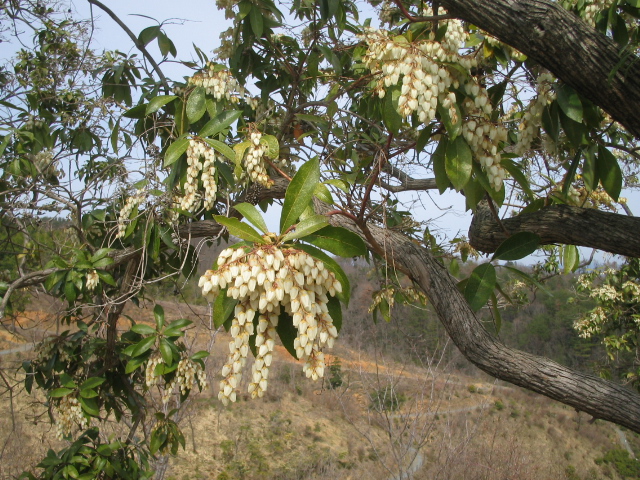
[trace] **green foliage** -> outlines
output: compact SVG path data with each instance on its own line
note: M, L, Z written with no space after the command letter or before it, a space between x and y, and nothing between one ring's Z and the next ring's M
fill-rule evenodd
M631 458L626 450L622 449L611 449L602 458L596 459L596 463L599 464L604 463L613 465L620 476L624 478L638 478L640 475L640 461Z
M397 391L397 389L393 386L389 385L373 391L369 395L370 402L369 409L380 413L385 412L391 412L399 410L407 400L407 397L402 393Z

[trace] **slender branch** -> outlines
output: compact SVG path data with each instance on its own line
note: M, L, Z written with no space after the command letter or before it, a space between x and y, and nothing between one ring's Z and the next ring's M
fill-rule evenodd
M160 78L161 82L168 92L170 88L168 82L160 67L155 60L150 54L142 43L128 27L115 13L101 2L97 0L86 0L91 4L96 6L101 9L106 13L125 31L136 47L150 63Z

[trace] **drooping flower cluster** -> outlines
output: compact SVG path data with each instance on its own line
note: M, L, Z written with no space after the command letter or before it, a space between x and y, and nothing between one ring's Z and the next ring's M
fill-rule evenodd
M475 101L467 97L463 103L463 107L469 116L462 126L462 134L478 162L484 167L490 183L496 191L501 189L503 181L507 173L501 165L501 155L499 151L499 144L506 141L508 133L506 128L500 124L495 124L489 120L492 108L485 89L481 89L477 84L466 83L465 90L468 95L475 97Z
M325 345L331 349L338 333L328 310L329 295L335 295L343 290L341 284L322 262L295 248L281 248L275 245L261 245L254 248L225 249L219 256L217 270L208 270L201 278L199 284L205 297L211 301L226 288L226 295L238 300L230 330L232 340L229 345L230 353L227 361L222 370L223 379L220 383L219 399L225 404L236 400L237 390L248 355L250 337L255 334L256 358L252 368L252 375L249 391L253 398L263 396L266 389L278 323L283 310L290 316L297 331L294 346L298 358L305 361L303 369L307 377L314 379L324 376L324 355L321 350Z
M237 80L233 77L230 71L210 61L204 70L195 74L187 80L189 84L205 88L206 94L211 95L217 100L225 99L230 101L236 103L242 100L246 101L252 109L256 109L259 102L257 98L252 97L246 89L239 84Z
M126 231L130 216L134 209L144 201L145 197L145 193L143 189L138 189L134 195L127 198L125 204L119 213L118 224L118 231L115 238L121 238L125 236Z
M596 307L596 308L574 323L574 327L578 332L579 336L583 338L589 338L594 335L599 334L607 320L607 315L602 307Z
M191 360L186 352L182 352L180 361L177 366L176 373L171 382L164 384L162 392L162 403L167 405L175 389L178 388L183 396L188 390L192 390L197 384L201 390L207 389L208 383L205 372L200 364ZM156 385L160 385L160 380L162 376L157 374L156 370L158 366L165 363L160 353L156 353L148 359L145 371L145 382L148 387Z
M57 161L54 157L53 153L50 149L46 149L41 151L34 155L30 155L30 158L37 170L40 174L49 177L58 177L63 176L63 172L57 169Z
M377 73L377 83L373 91L382 99L386 94L386 88L396 85L402 76L401 91L398 102L398 111L404 118L416 113L422 123L430 123L436 116L438 106L445 109L452 125L458 123L460 114L468 120L463 121L463 134L476 159L485 169L492 187L499 191L507 172L501 167L500 143L507 140L507 129L490 121L493 108L485 88L481 86L469 75L448 66L452 64L459 65L468 72L478 64L474 57L460 55L460 47L468 37L460 20L448 20L446 33L441 41L436 41L433 31L428 40L409 42L404 39L392 38L383 30L368 29L362 37L369 47L363 61L370 70ZM458 89L462 83L467 97L461 103L453 90ZM427 9L424 15L432 15L431 9ZM438 14L446 14L441 8Z
M523 116L519 126L519 135L518 142L515 146L515 154L522 155L530 149L533 139L537 136L541 123L543 109L555 99L555 93L552 87L554 80L551 74L547 73L543 73L538 77L536 90L537 95L529 104Z
M249 135L250 146L248 148L243 160L244 168L243 173L247 175L254 182L268 188L272 186L274 182L270 177L267 170L267 163L264 156L267 154L268 146L261 142L262 137L262 133L254 129L252 129ZM274 159L273 164L284 167L287 162L283 159Z
M88 291L92 291L95 289L99 282L99 277L96 271L92 270L87 273L86 278L86 287Z
M428 123L435 118L438 102L451 111L449 115L456 116L454 105L456 101L455 93L449 90L452 85L456 89L460 83L456 73L449 70L445 64L453 62L461 64L464 68L469 69L475 65L475 60L470 57L461 56L458 51L467 35L460 21L451 19L443 41L435 41L435 34L431 34L429 39L412 43L392 40L387 31L368 28L362 38L368 44L368 50L363 60L365 65L372 71L379 72L377 84L374 91L381 99L385 96L387 88L398 83L402 75L401 93L398 103L398 111L404 118L417 111L419 120L424 123Z
M215 177L216 171L215 163L217 158L214 150L202 141L190 138L187 150L187 160L188 166L186 180L183 187L184 192L184 196L179 199L179 208L192 212L201 207L200 199L205 209L210 209L214 206L217 190L217 186ZM200 179L205 192L201 194L198 184Z
M62 439L66 435L70 433L74 425L77 424L81 430L86 429L88 425L88 421L83 412L79 402L75 395L70 394L60 398L59 403L54 407L55 413L55 419L56 431L58 438Z
M586 22L590 24L595 25L596 18L597 14L603 10L607 9L613 4L613 0L587 0L583 3L586 3L584 12L583 17Z

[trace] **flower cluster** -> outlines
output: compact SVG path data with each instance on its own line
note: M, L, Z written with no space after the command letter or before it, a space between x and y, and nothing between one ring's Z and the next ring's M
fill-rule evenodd
M377 84L374 91L381 98L385 97L387 87L397 84L402 75L401 95L398 102L398 111L404 118L417 111L419 120L424 123L428 123L435 118L437 106L440 102L443 107L449 109L451 118L456 116L455 106L456 100L455 93L449 90L452 85L455 89L460 85L456 72L451 71L444 65L451 62L460 63L466 70L476 65L472 58L459 55L458 51L466 36L461 23L457 20L451 20L445 38L440 42L435 41L435 34L431 34L428 40L411 43L391 40L386 30L367 29L362 39L367 43L368 49L363 61L370 70L379 72Z
M180 361L177 366L176 373L172 380L168 383L164 384L163 389L162 400L163 404L167 404L176 387L183 396L197 384L201 390L207 389L208 384L206 374L201 365L190 359L186 352L182 352ZM165 362L159 353L156 353L148 359L145 371L145 382L148 388L159 384L159 381L162 377L156 373L157 367Z
M86 278L86 287L88 291L92 291L95 289L99 282L99 277L96 271L95 270L91 270L87 273Z
M481 89L477 84L467 83L464 89L469 96L463 101L463 107L469 116L462 126L462 134L475 157L484 168L491 184L496 191L501 189L503 181L507 173L501 165L501 155L499 151L499 142L506 142L508 133L506 128L499 124L492 123L489 119L492 107L485 89ZM476 100L471 100L472 96Z
M507 172L501 167L500 143L507 140L507 129L490 121L493 108L486 89L482 87L469 75L448 66L455 63L468 72L478 64L474 57L460 55L460 47L468 37L460 20L449 20L444 38L440 41L435 41L435 33L431 33L428 39L410 43L404 39L393 39L383 30L367 29L362 39L367 43L368 49L363 61L371 71L377 72L377 83L373 91L382 99L386 94L386 88L397 84L402 76L401 92L398 102L398 113L406 118L415 112L422 123L429 123L435 118L438 106L445 109L452 124L460 122L459 114L469 118L463 124L463 134L476 159L485 169L493 188L499 191ZM454 90L459 88L462 83L466 95L463 100L458 98ZM427 9L424 15L432 15L431 9ZM441 8L438 14L446 14Z
M143 189L138 189L134 195L130 197L126 200L125 204L119 213L118 224L118 231L115 238L121 238L125 236L126 231L129 218L135 207L139 205L143 202L145 198L145 193Z
M386 301L390 308L394 307L397 297L404 303L420 303L426 306L427 300L425 294L411 287L404 288L391 285L372 293L372 303L369 308L369 313L373 313L383 300Z
M47 149L30 156L30 159L37 170L40 174L45 175L49 177L61 177L63 172L57 169L57 160L54 158L52 150Z
M224 294L238 301L230 329L232 340L229 345L230 353L227 361L222 370L219 398L224 404L235 401L238 387L249 351L249 338L255 334L256 357L252 370L252 378L248 389L253 398L263 396L266 390L270 364L275 343L276 331L282 310L292 317L294 326L297 330L294 346L298 358L305 361L303 369L307 377L314 379L324 376L324 356L321 350L323 346L332 347L338 333L328 310L329 295L335 295L343 290L341 284L322 262L295 248L283 248L270 244L253 248L245 247L224 250L219 256L217 270L209 270L201 277L199 285L208 301L212 301L217 294Z
M542 114L545 107L555 99L555 93L552 87L554 79L550 73L543 73L538 77L536 90L538 95L531 100L525 112L519 125L519 135L518 142L515 146L515 154L522 155L530 149L533 139L537 136L541 122Z
M585 21L590 24L595 25L596 17L598 13L604 10L609 8L613 2L612 0L588 0L584 2L586 3L585 8L583 15Z
M269 188L273 185L273 181L269 176L267 169L267 165L265 158L268 149L267 145L261 142L262 137L262 133L252 128L249 135L249 146L243 160L244 166L244 173L249 176L250 180L263 186ZM272 162L283 167L287 165L285 159L277 159Z
M54 407L56 415L55 416L55 421L58 438L62 439L66 435L70 433L75 423L78 424L82 430L88 427L88 421L84 414L77 398L70 394L61 398L58 404Z
M235 103L244 100L254 111L257 107L258 99L251 96L247 90L238 83L229 70L223 68L215 63L209 62L204 70L194 75L187 80L189 84L205 88L206 94L211 95L217 100L225 99Z
M190 138L187 150L187 161L188 165L186 179L185 183L183 187L184 192L184 196L179 199L179 208L192 212L199 208L201 198L205 209L211 209L215 201L217 190L217 186L215 176L216 172L215 163L217 158L214 150L202 141ZM199 192L198 183L200 179L204 188L204 196Z
M602 307L597 307L584 317L574 323L574 328L579 332L579 336L583 338L589 338L594 335L599 333L602 329L607 320L607 315Z

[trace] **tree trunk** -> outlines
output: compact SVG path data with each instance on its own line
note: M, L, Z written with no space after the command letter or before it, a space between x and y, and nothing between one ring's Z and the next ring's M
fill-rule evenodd
M473 24L522 52L552 72L560 79L601 107L636 136L640 137L640 117L636 111L640 102L640 63L635 55L623 56L620 46L572 13L564 9L555 0L440 0L440 5L447 9L450 14Z

